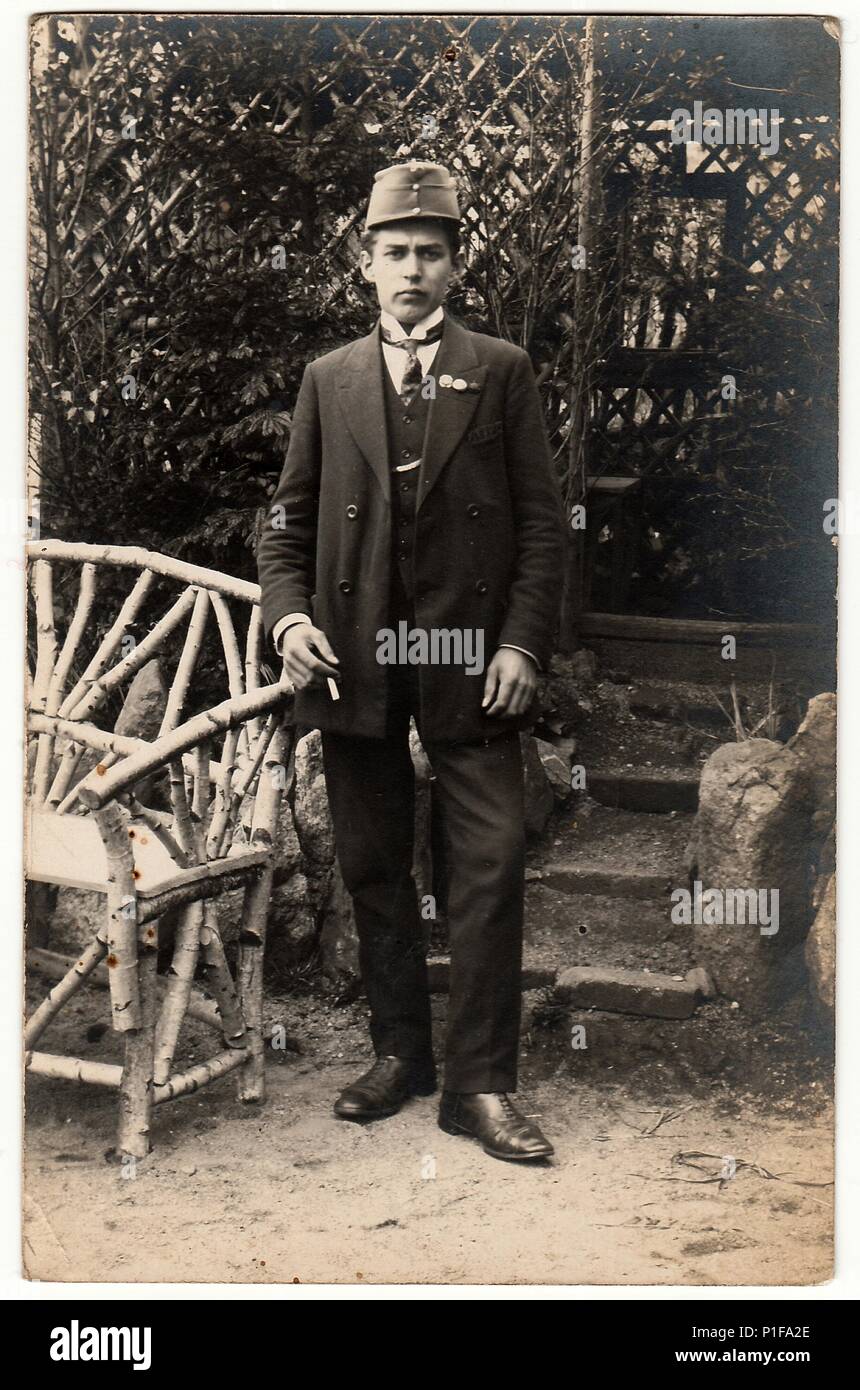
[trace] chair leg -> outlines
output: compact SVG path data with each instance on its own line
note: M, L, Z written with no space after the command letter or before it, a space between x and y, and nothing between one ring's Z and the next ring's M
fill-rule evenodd
M201 929L203 924L203 902L197 901L185 907L176 930L174 950L163 1003L156 1031L155 1054L155 1081L159 1086L168 1083L181 1028L188 1008L196 966L198 961Z
M141 1027L126 1033L124 1065L120 1089L120 1108L117 1147L118 1155L142 1159L151 1151L150 1131L153 1102L155 1029L158 1013L157 962L158 929L156 921L145 923L141 931L138 947L138 973L141 1015Z
M263 1101L265 1097L264 1054L262 1034L263 994L263 965L268 912L274 873L272 866L267 866L255 881L247 886L245 893L237 972L241 1010L246 1029L246 1039L249 1052L248 1060L238 1071L238 1098L247 1103Z
M245 1024L242 1015L238 991L227 962L219 930L217 903L213 900L208 900L203 903L204 922L200 938L200 954L204 984L208 993L212 995L218 1010L224 1042L229 1047L245 1047Z

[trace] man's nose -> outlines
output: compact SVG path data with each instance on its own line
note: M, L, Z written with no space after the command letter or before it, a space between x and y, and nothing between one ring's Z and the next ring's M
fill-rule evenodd
M404 273L406 279L413 280L420 280L422 271L420 261L416 258L412 258L405 263L404 268Z

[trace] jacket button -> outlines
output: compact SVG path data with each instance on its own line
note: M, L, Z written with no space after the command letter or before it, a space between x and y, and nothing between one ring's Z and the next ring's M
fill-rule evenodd
M467 509L467 513L469 517L474 518L478 517L480 514L480 509L477 504L470 504Z
M480 579L475 585L475 591L479 594L486 594L488 590L488 586L486 582Z
M346 509L347 518L354 519L358 516L358 507L354 504L349 504Z
M401 452L403 458L408 459L411 457L412 450L405 448Z
M338 586L340 591L344 594L348 594L352 592L352 584L347 580L340 581Z

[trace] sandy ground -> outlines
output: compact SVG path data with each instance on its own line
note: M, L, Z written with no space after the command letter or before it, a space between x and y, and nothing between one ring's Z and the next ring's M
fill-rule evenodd
M832 1274L832 1119L823 1082L808 1080L780 1103L717 1081L669 1093L593 1067L579 1072L562 1034L539 1042L526 1030L519 1104L540 1122L557 1149L546 1165L511 1165L486 1156L475 1142L445 1135L436 1125L436 1097L411 1100L396 1117L362 1126L335 1120L330 1108L339 1088L362 1070L369 1057L360 1002L338 1009L311 998L285 1001L285 1025L302 1050L271 1053L265 1106L240 1106L231 1078L157 1111L154 1153L129 1175L104 1158L113 1138L113 1094L33 1077L29 1086L24 1258L29 1277L43 1280L366 1283L813 1284ZM56 1024L55 1043L77 1049L93 1014L82 999ZM672 1161L677 1153L716 1154L701 1170ZM724 1154L737 1159L737 1174L724 1183L705 1180L719 1172ZM446 1001L434 1000L441 1037Z

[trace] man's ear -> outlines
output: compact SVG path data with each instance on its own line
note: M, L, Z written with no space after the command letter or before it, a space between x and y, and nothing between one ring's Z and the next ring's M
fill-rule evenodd
M372 255L366 250L362 249L360 253L359 264L360 270L364 278L371 283L375 283L375 275L372 271Z
M464 252L460 249L452 259L452 272L449 280L449 284L456 285L462 281L466 268L466 260Z

